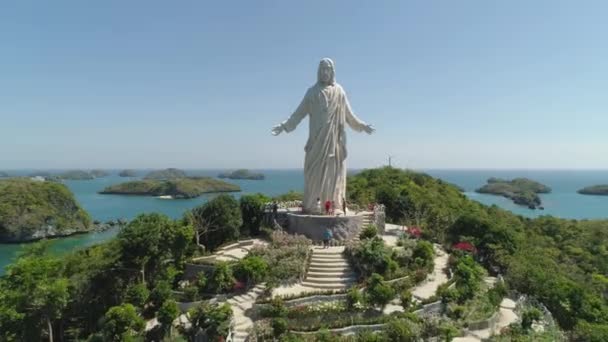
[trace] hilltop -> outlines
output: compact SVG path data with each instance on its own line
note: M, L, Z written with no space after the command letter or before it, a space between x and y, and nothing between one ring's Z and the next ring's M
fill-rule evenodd
M179 169L173 168L167 168L169 169L151 171L143 178L145 179L158 180L169 180L173 179L186 178L187 174L183 171Z
M227 172L221 173L217 176L220 178L238 179L253 180L263 180L265 179L265 175L261 173L256 173L251 171L247 169L239 169L232 172Z
M0 242L17 242L35 240L47 237L65 236L81 232L92 230L91 220L89 216L80 206L69 189L61 183L34 181L23 178L13 178L15 179L0 180Z

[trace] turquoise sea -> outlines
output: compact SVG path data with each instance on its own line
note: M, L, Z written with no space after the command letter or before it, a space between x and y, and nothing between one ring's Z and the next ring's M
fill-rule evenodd
M577 190L586 186L598 184L608 184L608 170L583 171L579 170L421 170L431 175L462 187L470 198L489 205L494 204L520 215L531 217L542 215L551 215L564 218L583 219L595 219L608 218L608 196L588 196L576 194ZM205 195L195 199L183 200L167 200L158 198L115 195L103 195L96 193L107 186L132 179L117 176L118 170L109 170L111 176L90 180L65 182L82 206L97 220L103 221L120 218L130 219L141 213L152 212L161 212L173 218L181 217L185 211L205 202L214 195ZM551 187L553 191L549 194L541 195L545 210L532 210L516 205L502 197L475 193L474 190L484 184L489 177L511 178L526 177L536 180ZM261 181L237 180L231 181L241 186L242 192L233 194L237 197L242 194L259 192L272 196L292 190L302 191L303 185L303 172L300 168L288 170L256 170L266 174L266 179ZM93 244L109 239L115 235L116 231L110 230L105 232L86 234L53 240L52 249L58 253ZM16 244L0 244L0 272L12 261L22 246ZM185 170L192 175L216 176L222 170ZM11 175L29 175L32 170L10 171ZM148 171L142 169L140 177ZM51 170L56 174L62 170Z

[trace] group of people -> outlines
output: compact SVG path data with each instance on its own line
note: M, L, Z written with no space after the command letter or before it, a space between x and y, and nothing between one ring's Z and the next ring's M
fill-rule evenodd
M317 208L316 208L318 213L323 213L326 215L336 215L336 205L335 201L327 200L324 204L324 212L323 210L320 198L317 198ZM343 197L342 202L342 212L345 216L346 214L346 201Z

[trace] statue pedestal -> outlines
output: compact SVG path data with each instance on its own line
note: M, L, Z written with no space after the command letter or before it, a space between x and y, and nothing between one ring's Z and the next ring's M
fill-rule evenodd
M287 232L294 234L301 234L313 240L323 240L326 228L332 231L334 240L348 240L358 235L364 224L365 216L363 212L356 214L351 214L343 216L312 215L299 212L290 212L286 214L287 218Z

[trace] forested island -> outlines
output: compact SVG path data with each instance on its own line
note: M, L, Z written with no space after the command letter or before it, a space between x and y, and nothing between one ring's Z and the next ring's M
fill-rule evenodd
M593 195L608 196L608 185L594 185L596 186L592 186L586 187L577 191L580 194L589 195Z
M139 195L140 196L169 196L174 199L185 199L197 197L204 193L235 192L241 191L239 186L209 177L187 177L168 180L154 179L147 179L127 182L110 186L99 192L101 194Z
M120 177L135 177L137 176L137 172L134 170L130 169L126 169L119 172L119 174Z
M170 180L174 179L185 178L189 176L183 171L179 169L173 168L167 168L169 169L150 171L143 179L160 180Z
M217 176L220 178L236 179L251 180L263 180L265 179L265 175L261 173L256 173L251 171L247 169L239 169L234 171L221 173Z
M58 179L65 180L91 180L97 178L90 172L85 171L81 170L71 170L58 174L60 175L54 176Z
M24 178L14 178L12 179L0 180L0 242L18 242L36 240L48 237L54 237L71 235L77 233L89 231L93 229L89 215L79 206L70 190L65 185L55 182L49 182L35 181Z
M506 180L493 177L487 180L487 184L476 190L475 191L479 193L499 195L511 199L516 204L526 206L531 209L542 208L542 203L538 193L551 193L551 188L538 182L525 178L516 178L512 180Z
M106 177L110 174L107 171L99 169L94 169L89 172L94 178L99 178Z

